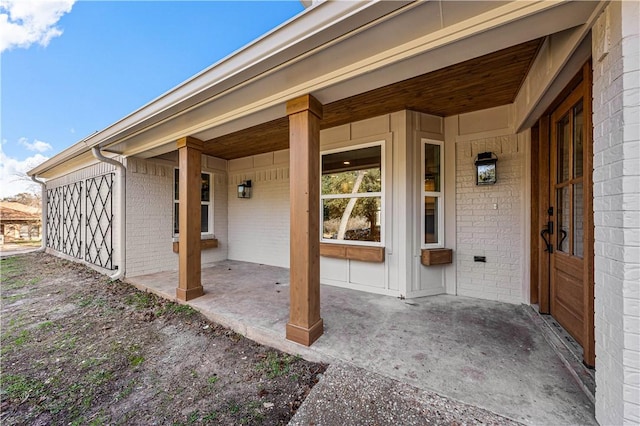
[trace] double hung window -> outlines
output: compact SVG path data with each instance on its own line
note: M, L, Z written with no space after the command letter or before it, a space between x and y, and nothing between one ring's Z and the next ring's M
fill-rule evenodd
M201 234L213 234L213 217L212 194L211 187L212 177L211 173L203 172L201 174L201 189L200 193L201 203ZM179 233L179 169L174 169L174 199L173 232L176 237Z
M423 180L421 185L422 189L422 248L434 248L443 246L443 212L444 208L443 189L443 175L444 153L442 142L422 139L422 172Z
M330 151L322 154L321 202L322 214L322 242L344 242L367 245L381 245L383 232L383 212L384 174L383 160L384 156L384 143L378 142L374 144L361 145L338 151Z

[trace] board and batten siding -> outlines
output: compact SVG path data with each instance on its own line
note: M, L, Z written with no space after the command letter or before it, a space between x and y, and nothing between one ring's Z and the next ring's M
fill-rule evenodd
M376 293L399 296L401 291L396 272L390 269L390 265L395 262L389 260L396 255L394 241L393 210L394 183L393 174L396 167L393 161L395 150L405 143L404 113L392 113L320 131L320 151L339 149L347 149L353 146L380 141L384 142L384 188L383 198L384 206L383 219L384 223L382 239L385 249L385 261L378 263L327 257L321 257L320 266L320 277L321 283Z
M420 253L419 236L415 235L415 226L420 230L420 223L415 211L420 205L416 194L420 159L414 164L415 156L420 157L420 140L417 131L442 141L443 118L408 111L402 111L323 130L320 135L321 151L343 148L379 141L385 142L385 192L384 233L385 261L380 263L321 257L321 283L393 296L417 297L421 295L443 293L445 289L445 266L427 268L420 265ZM228 255L230 259L289 268L289 150L283 150L229 161L228 210ZM248 180L252 180L252 195L250 199L239 199L236 195L236 185Z
M441 237L443 248L452 249L455 259L455 236L451 227L455 222L453 215L455 192L454 172L455 170L454 157L445 140L444 131L444 118L411 111L406 111L407 144L407 156L404 165L399 166L405 171L398 179L406 181L406 194L412 194L403 201L399 199L396 216L406 215L407 236L406 240L409 244L406 271L406 297L411 298L441 294L456 289L450 282L455 279L455 264L448 264L424 266L421 261L423 236L422 231L422 224L424 220L422 206L422 190L424 183L424 178L421 174L423 157L423 141L444 141L444 162L441 166L441 183L444 196L444 204L438 207L445 210L443 216L444 224L444 233ZM395 185L404 185L401 180ZM403 212L402 205L407 207Z

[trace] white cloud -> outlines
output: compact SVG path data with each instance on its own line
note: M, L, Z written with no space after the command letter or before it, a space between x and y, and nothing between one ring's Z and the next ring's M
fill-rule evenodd
M30 170L48 159L49 158L38 153L24 160L20 160L7 156L2 149L0 144L0 198L3 198L25 192L35 192L40 191L40 186L32 181L25 173Z
M48 151L52 149L52 147L49 143L38 140L37 139L32 143L29 142L28 139L23 137L18 140L19 144L27 148L29 151L42 153Z
M60 36L63 30L55 26L64 14L70 12L76 0L0 0L0 52L14 48L27 48L36 43L46 47L52 38Z

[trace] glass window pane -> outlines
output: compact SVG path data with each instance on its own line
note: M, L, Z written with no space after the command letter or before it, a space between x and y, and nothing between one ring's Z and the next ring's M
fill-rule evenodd
M361 198L338 199L323 199L323 239L360 241L380 242L381 208L381 197L359 197Z
M575 106L573 110L574 118L574 145L573 160L574 168L573 172L575 177L583 176L583 126L584 122L583 105L581 101L579 104Z
M201 201L208 202L210 201L210 177L212 177L208 174L202 173L201 176L202 183L201 186Z
M565 115L557 124L557 162L558 160L557 169L557 182L561 183L569 180L570 143L571 133L569 115Z
M174 200L179 200L179 169L174 169Z
M425 217L424 228L425 232L424 241L425 244L431 244L438 243L438 197L425 197L424 204L425 202Z
M440 192L440 145L428 144L428 143L424 145L425 153L424 162L425 160L424 169L424 190L427 191Z
M174 203L174 234L178 234L179 232L179 203Z
M570 239L568 238L570 231L570 205L569 186L566 186L557 190L557 204L558 208L557 217L557 250L562 252L569 253L569 243Z
M209 205L201 205L201 233L205 233L209 232Z
M381 175L381 146L376 146L329 154L322 155L322 194L342 194L376 192L381 192L382 188Z
M584 251L584 214L583 191L583 183L578 183L574 185L573 194L574 199L573 202L573 227L574 225L573 234L573 244L574 256L583 257Z
M381 168L376 169L372 169L334 173L322 176L322 195L360 193L373 192L381 192Z

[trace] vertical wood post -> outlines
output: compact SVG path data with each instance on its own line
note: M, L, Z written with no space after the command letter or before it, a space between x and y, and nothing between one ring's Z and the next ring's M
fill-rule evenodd
M201 284L201 251L200 247L201 221L201 158L203 147L203 142L190 136L177 140L177 146L179 153L179 282L176 291L176 295L179 300L188 301L204 294L203 288Z
M539 130L538 163L539 167L538 194L538 206L539 210L538 214L540 229L537 230L539 233L551 218L548 214L548 209L551 205L550 182L550 156L552 155L550 149L550 116L546 114L539 119ZM550 255L546 250L545 244L539 244L538 249L539 268L538 269L538 290L539 294L538 301L540 313L546 314L550 314Z
M287 113L289 117L290 155L290 319L286 327L286 339L308 346L323 334L323 321L320 316L319 209L320 166L319 149L319 123L322 116L322 105L309 94L292 100L287 103Z

